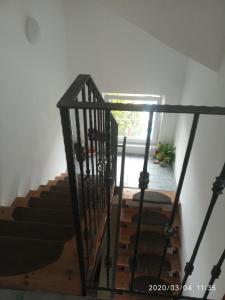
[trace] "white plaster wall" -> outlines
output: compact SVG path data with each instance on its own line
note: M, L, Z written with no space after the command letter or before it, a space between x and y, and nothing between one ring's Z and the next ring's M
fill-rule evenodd
M221 116L201 116L198 129L181 196L182 212L182 247L181 256L183 268L188 260L189 260L210 201L212 193L211 188L216 176L219 175L225 160L225 117ZM196 284L207 284L209 279L212 266L216 264L221 254L225 247L224 228L225 212L225 195L220 196L215 208L205 236L201 245L199 253L195 263L195 269L188 282L192 284L193 290L189 295L203 295L203 291L196 291ZM190 60L187 71L186 81L182 98L182 104L207 105L215 106L213 105L225 106L225 61L218 73L210 70L195 62ZM176 140L177 154L175 168L176 180L178 181L191 124L191 117L182 115L179 119L177 126ZM222 276L216 282L216 292L210 293L209 298L218 300L221 299L225 292L224 284L225 280L225 266L224 264Z
M62 141L59 114L56 104L62 94L69 85L67 65L64 15L61 0L0 0L0 88L1 93L0 100L1 105L0 112L0 205L10 205L16 196L23 196L32 188L36 188L65 170L65 159ZM27 16L34 17L39 23L41 30L41 38L37 44L30 44L26 39L24 29Z
M142 93L147 93L165 95L167 103L174 104L179 104L185 75L185 70L187 62L187 58L177 52L159 41L141 29L106 9L94 0L64 0L67 25L67 30L70 67L71 81L80 73L84 73L91 74L101 92ZM176 116L168 115L164 117L160 139L163 141L173 141L174 133L176 122Z
M224 34L225 18L225 0L219 0L152 0L96 0L101 4L128 20L171 47L204 65L214 70L218 70L221 64L225 47L225 38Z

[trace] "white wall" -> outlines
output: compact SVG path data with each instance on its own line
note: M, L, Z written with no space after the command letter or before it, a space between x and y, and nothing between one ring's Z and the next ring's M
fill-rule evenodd
M139 93L156 94L165 95L167 103L175 104L179 103L185 75L185 70L187 62L187 58L162 43L141 29L106 9L94 0L65 0L65 11L67 23L67 32L69 44L69 56L71 81L80 73L84 73L91 74L101 92ZM172 141L176 123L176 118L173 115L165 116L162 128L161 140L168 141Z
M189 260L207 209L209 204L212 193L211 188L216 176L218 176L225 161L225 117L221 116L217 117L203 116L200 119L196 138L188 168L181 197L182 209L182 263L184 268L185 263ZM190 60L187 71L185 85L182 98L182 104L207 105L213 106L217 105L221 106L225 106L225 60L218 74L195 62ZM192 284L193 289L196 284L207 284L209 279L212 266L217 263L218 259L225 247L224 231L225 209L225 195L220 196L215 208L197 258L195 264L195 269L188 282ZM191 116L181 116L178 121L176 137L177 155L175 167L175 172L177 181L179 175L190 128L191 120ZM211 293L210 297L217 300L221 299L225 291L224 287L225 277L225 266L224 264L222 276L216 282L216 293ZM203 295L203 291L195 291L191 295Z
M56 104L62 94L69 85L65 45L66 41L65 36L64 16L61 0L0 0L0 7L0 89L1 93L0 126L0 205L10 205L16 196L23 196L32 188L36 188L41 184L54 177L65 170L65 160L61 134L61 129L59 115ZM27 15L36 18L41 28L41 37L37 44L30 44L26 39L24 31L25 27L25 22Z
M206 66L215 70L218 70L221 64L225 47L225 38L224 34L225 20L225 0L219 0L152 0L96 0L101 4L133 23L174 49L183 53L189 57Z

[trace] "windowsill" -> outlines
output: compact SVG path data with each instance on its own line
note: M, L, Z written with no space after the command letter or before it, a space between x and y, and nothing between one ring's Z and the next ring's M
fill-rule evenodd
M131 143L128 142L126 145L126 154L139 154L144 155L145 149L145 144ZM157 147L157 145L155 144L151 144L150 149L150 154L154 154ZM118 153L121 153L122 149L120 146L118 149Z

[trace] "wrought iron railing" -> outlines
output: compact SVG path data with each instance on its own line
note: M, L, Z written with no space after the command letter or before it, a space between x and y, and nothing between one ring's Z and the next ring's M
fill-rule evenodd
M192 125L176 193L169 222L164 229L165 241L159 269L157 279L161 278L163 268L170 239L175 234L174 227L174 222L190 156L196 133L199 119L202 114L217 115L225 115L225 107L166 105L140 105L113 103L105 103L90 75L79 75L61 99L57 105L60 110L70 187L76 237L76 243L78 251L80 271L82 294L86 295L88 290L107 290L117 294L125 293L177 299L207 299L209 292L207 290L202 298L183 296L183 288L194 269L194 264L203 237L218 197L223 191L225 184L225 165L213 184L212 193L212 198L191 257L185 268L179 294L173 294L165 292L150 292L136 289L134 285L135 274L138 262L137 257L139 245L141 220L145 193L149 183L149 174L147 168L150 146L150 140L154 113L162 113L189 114L193 115ZM113 269L111 247L111 213L112 201L116 185L117 149L118 126L111 112L118 111L142 111L149 112L148 128L146 134L146 142L143 168L139 177L140 198L136 231L132 262L130 284L129 289L120 289L115 286L110 279L110 273ZM102 243L106 234L106 256L104 260L106 271L106 282L105 286L92 285L93 272L95 271ZM223 252L217 264L213 267L209 284L213 284L220 274L222 265L225 258L225 252ZM121 209L121 204L123 184L123 179L120 179L121 184L119 188L119 202L118 209ZM124 171L124 157L122 167Z

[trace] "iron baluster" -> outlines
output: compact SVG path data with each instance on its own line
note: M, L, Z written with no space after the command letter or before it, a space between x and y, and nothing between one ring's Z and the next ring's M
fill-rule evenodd
M103 166L103 178L105 178L106 168L106 140L103 140L103 162L102 160ZM104 110L103 112L102 127L103 131L103 135L106 135L106 113ZM103 203L105 209L106 206L106 198L105 189L105 185L103 185L103 193L104 197L103 198Z
M203 299L207 299L208 295L210 291L210 288L209 287L212 287L216 279L218 279L220 275L222 270L221 269L223 263L225 259L225 248L217 264L213 266L212 270L211 271L211 279L209 281L208 285L208 289L206 290L204 295L203 298Z
M61 108L60 111L62 127L64 143L65 147L67 166L69 181L70 190L72 205L73 220L76 236L76 243L75 247L77 247L78 254L79 260L79 267L81 283L81 292L84 297L87 293L86 286L86 278L85 271L86 269L84 260L83 249L84 249L83 245L81 229L80 215L79 202L79 198L77 184L77 180L75 162L75 157L73 147L73 142L71 125L70 118L69 110Z
M76 108L75 110L75 114L76 130L77 136L78 148L80 153L78 157L78 160L80 169L81 189L82 198L81 205L82 203L83 212L82 216L84 221L84 237L86 246L87 264L89 268L89 232L87 222L87 218L86 199L84 185L84 181L83 162L84 158L85 160L85 155L84 150L82 146L80 130L80 125L79 112Z
M211 200L204 220L201 229L196 243L192 254L189 263L188 261L185 267L185 273L184 277L182 281L182 287L186 284L188 278L192 273L194 269L194 262L196 257L202 240L208 224L210 218L212 214L213 210L218 198L223 192L225 185L225 162L222 169L222 170L219 176L218 176L213 184L212 190L213 192ZM183 291L183 287L182 289L181 287L180 295L181 295Z
M122 203L123 196L124 180L125 164L126 144L126 137L124 137L122 146L121 165L120 176L120 180L118 196L118 202L117 207L118 207L117 211L116 222L115 227L116 225L116 231L115 229L116 235L115 240L116 240L115 244L114 255L114 266L113 281L112 279L114 288L116 288L115 284L116 274L116 266L118 255L119 250L118 248L119 240L121 215Z
M169 224L167 225L168 229L173 230L172 228L177 210L178 208L179 200L183 185L188 165L189 160L191 153L195 137L199 119L199 114L195 114L193 118L191 130L190 132L186 150L184 158L181 172L175 197L173 205L172 213L171 214ZM166 236L165 246L164 247L158 275L158 279L160 279L161 274L167 251L169 244L170 238L168 234Z
M89 162L88 151L88 137L87 120L87 116L86 109L83 109L83 115L84 131L84 136L85 146L86 162L86 175L89 176L90 174ZM82 101L85 102L86 102L86 99L85 86L82 90Z
M106 268L106 284L109 289L110 283L110 271L112 264L112 260L110 255L111 239L111 235L110 237L111 232L110 228L111 224L110 225L111 219L111 188L113 181L112 182L111 171L111 163L110 159L111 153L111 118L110 111L106 111L105 113L106 131L106 168L105 177L106 195L107 215L106 223L107 228L107 232L106 241L107 245L105 262Z
M94 121L93 119L94 129L96 133L96 136L94 140L95 150L96 151L95 158L95 166L96 172L95 189L95 194L96 208L98 217L97 218L98 225L99 227L100 219L100 211L99 194L99 178L97 169L98 167L98 148L99 132L97 128L97 115L96 117L97 111L95 110L93 111L94 115ZM93 92L93 102L97 103L96 98L94 91Z
M87 113L85 109L83 111L83 115L84 133L85 151L86 169L86 173L87 177L86 178L86 183L89 176L90 176L89 159L88 151L89 147L88 143L88 139L87 120ZM89 230L91 246L92 248L93 241L92 222L92 214L91 207L90 192L89 187L86 186L87 197L88 203L88 212L89 226ZM85 87L83 87L82 90L82 101L85 102L86 102L86 98Z
M102 165L102 138L101 140L102 132L102 118L101 120L102 115L102 111L97 111L98 117L98 128L100 135L100 137L98 141L99 145L99 157L98 162L97 171L99 174L99 191L98 191L100 198L99 196L100 205L100 209L101 215L103 212L103 205L102 201L103 197L102 196L102 192L103 180L101 171Z
M130 288L131 291L133 291L134 280L136 265L137 267L137 257L139 241L141 222L141 217L142 213L145 190L146 189L147 189L149 181L149 174L147 171L147 167L149 155L151 138L152 126L153 116L153 112L150 112L148 124L147 135L145 149L144 162L143 166L143 170L140 174L139 182L139 186L141 190L141 191L138 216L137 225L136 236L134 248L134 253L133 257L132 270Z
M93 139L89 136L91 148L90 150L91 152L91 176L89 184L89 188L90 188L92 192L91 195L92 204L94 223L94 233L96 234L97 227L96 212L96 204L94 184L95 180L94 161L93 154L94 150L93 143ZM89 133L93 130L92 115L92 111L93 110L89 109L89 124L90 128L89 129ZM88 87L88 97L89 105L91 102L91 91L89 85Z

